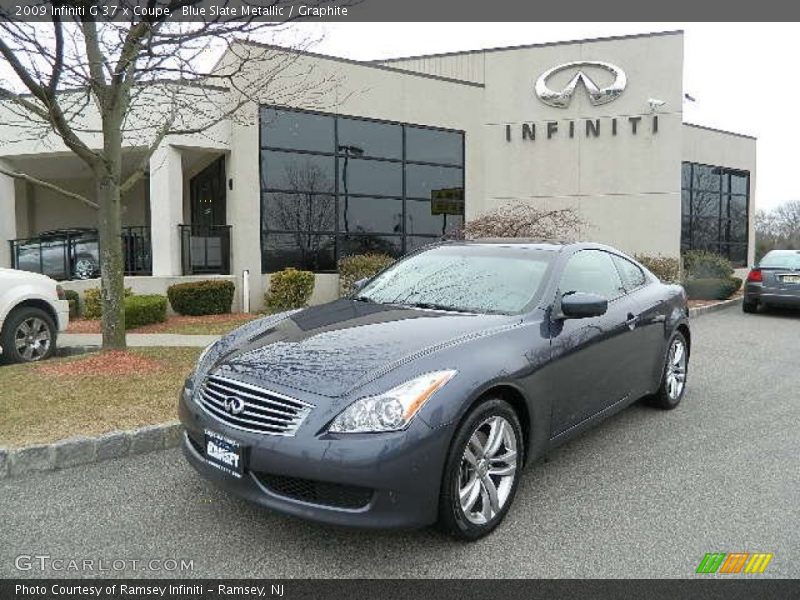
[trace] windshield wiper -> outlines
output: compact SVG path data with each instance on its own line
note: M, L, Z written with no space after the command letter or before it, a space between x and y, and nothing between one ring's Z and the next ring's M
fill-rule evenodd
M411 302L409 303L401 303L400 306L416 308L439 310L463 313L473 313L474 311L467 310L441 304L429 302Z

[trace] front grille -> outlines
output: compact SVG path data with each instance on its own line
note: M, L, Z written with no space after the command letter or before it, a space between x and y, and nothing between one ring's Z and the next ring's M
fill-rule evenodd
M271 391L217 375L211 375L204 382L198 392L199 402L204 409L218 419L234 427L247 431L277 435L293 435L313 407L309 404ZM231 403L243 405L243 410L235 414L229 410Z
M339 508L354 509L362 508L368 504L372 497L374 491L368 488L317 481L285 476L256 473L257 479L268 489L278 495L292 499L314 504Z

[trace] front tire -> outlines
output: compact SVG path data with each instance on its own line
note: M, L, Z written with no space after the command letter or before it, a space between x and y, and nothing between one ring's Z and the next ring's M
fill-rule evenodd
M56 346L56 329L52 319L44 310L34 307L20 307L13 310L5 320L0 337L0 344L3 349L0 359L5 363L24 362L34 362L48 358L54 353Z
M465 541L474 541L489 534L502 522L512 503L518 486L520 469L523 463L524 443L521 427L516 413L508 403L500 399L491 399L480 404L470 412L456 433L445 465L439 511L439 527L448 534Z
M649 398L649 403L654 406L666 410L672 410L678 406L685 392L688 370L689 348L685 337L680 331L676 331L670 340L660 386L656 394Z

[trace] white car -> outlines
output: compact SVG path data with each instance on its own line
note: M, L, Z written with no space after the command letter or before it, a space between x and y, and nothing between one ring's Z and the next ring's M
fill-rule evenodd
M56 348L58 332L66 330L69 322L69 307L62 288L52 279L44 275L18 270L0 268L0 361L7 363L12 362L31 362L45 359L52 355Z

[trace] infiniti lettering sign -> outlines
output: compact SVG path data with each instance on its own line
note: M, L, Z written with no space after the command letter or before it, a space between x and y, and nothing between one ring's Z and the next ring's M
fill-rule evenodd
M589 102L594 106L605 104L614 100L622 94L627 84L627 77L624 71L619 67L610 63L599 61L575 61L556 66L542 73L535 83L535 92L538 98L545 104L558 108L568 108L578 84L582 84L588 94ZM575 71L575 73L566 85L560 90L554 90L549 87L549 82L553 76L564 71ZM601 87L586 73L586 69L596 72L604 71L611 74L614 78L611 84Z

